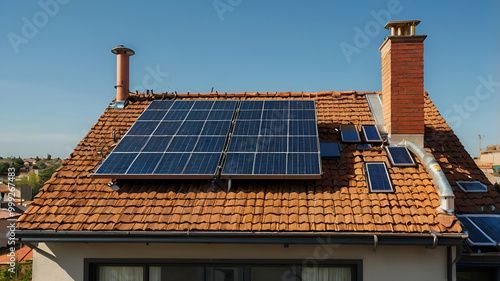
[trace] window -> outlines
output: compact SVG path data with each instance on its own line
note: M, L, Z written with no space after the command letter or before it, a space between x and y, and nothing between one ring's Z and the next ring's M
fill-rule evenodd
M478 181L456 181L456 184L465 192L486 192L487 190L487 186Z
M299 281L344 281L361 280L362 270L362 262L358 260L330 260L326 262L318 262L318 266L305 266L303 260L180 260L141 260L119 259L114 260L98 259L85 259L85 276L84 280L89 281L214 281L274 281L278 280Z

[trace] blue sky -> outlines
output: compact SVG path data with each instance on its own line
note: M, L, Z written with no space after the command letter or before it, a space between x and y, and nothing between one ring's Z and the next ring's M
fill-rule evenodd
M44 156L48 153L55 157L66 158L95 122L115 95L116 57L109 51L120 43L137 51L131 59L130 90L152 89L156 92L210 92L212 87L219 92L314 91L334 90L381 91L381 83L379 47L389 32L381 25L389 20L419 19L423 22L417 27L417 34L429 35L424 43L425 87L438 109L445 117L472 156L478 155L478 134L483 135L483 146L500 142L500 94L500 16L500 1L412 1L408 0L360 1L269 1L251 0L159 1L111 1L42 0L38 1L0 1L0 117L1 123L0 156ZM346 53L342 46L351 46L352 53Z

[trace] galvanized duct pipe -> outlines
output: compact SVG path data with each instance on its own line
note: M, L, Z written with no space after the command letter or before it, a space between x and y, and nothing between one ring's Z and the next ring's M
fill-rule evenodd
M405 139L402 144L415 154L422 162L425 166L427 170L434 180L435 183L438 188L441 200L440 208L448 213L448 214L453 215L454 213L454 199L455 197L450 185L445 175L440 166L432 155L431 155L422 147L409 140Z

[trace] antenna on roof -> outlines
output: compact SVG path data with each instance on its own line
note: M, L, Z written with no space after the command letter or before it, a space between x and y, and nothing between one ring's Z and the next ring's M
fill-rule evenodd
M210 93L213 93L214 88L213 86Z

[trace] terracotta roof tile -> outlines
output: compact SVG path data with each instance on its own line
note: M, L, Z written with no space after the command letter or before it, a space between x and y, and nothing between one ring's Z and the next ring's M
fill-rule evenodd
M324 173L322 179L311 181L275 181L271 183L257 180L233 181L233 186L229 192L219 188L207 187L203 180L120 180L119 185L123 187L117 193L106 186L110 179L96 179L89 176L99 164L101 150L104 156L111 151L115 144L112 137L113 130L118 137L122 137L153 99L172 98L172 94L133 94L126 109L107 109L59 169L41 190L31 205L18 221L18 229L35 230L51 229L60 230L79 230L224 231L341 231L408 232L419 233L434 230L442 232L460 232L461 228L455 217L435 212L440 203L439 194L432 179L418 159L418 167L391 167L384 149L376 145L369 151L357 151L353 144L343 144L341 160L323 160L322 167ZM425 101L425 148L432 153L443 169L456 195L456 209L457 213L491 212L490 204L500 208L500 193L488 183L488 193L464 193L455 184L455 180L465 180L471 177L487 184L486 179L437 110L426 94ZM211 98L216 99L236 98L247 99L311 99L316 101L319 137L322 142L340 142L340 134L335 130L341 123L366 124L375 124L364 93L327 91L314 93L228 93L176 94L179 99ZM386 161L395 190L394 194L370 193L367 186L363 165L365 161Z

